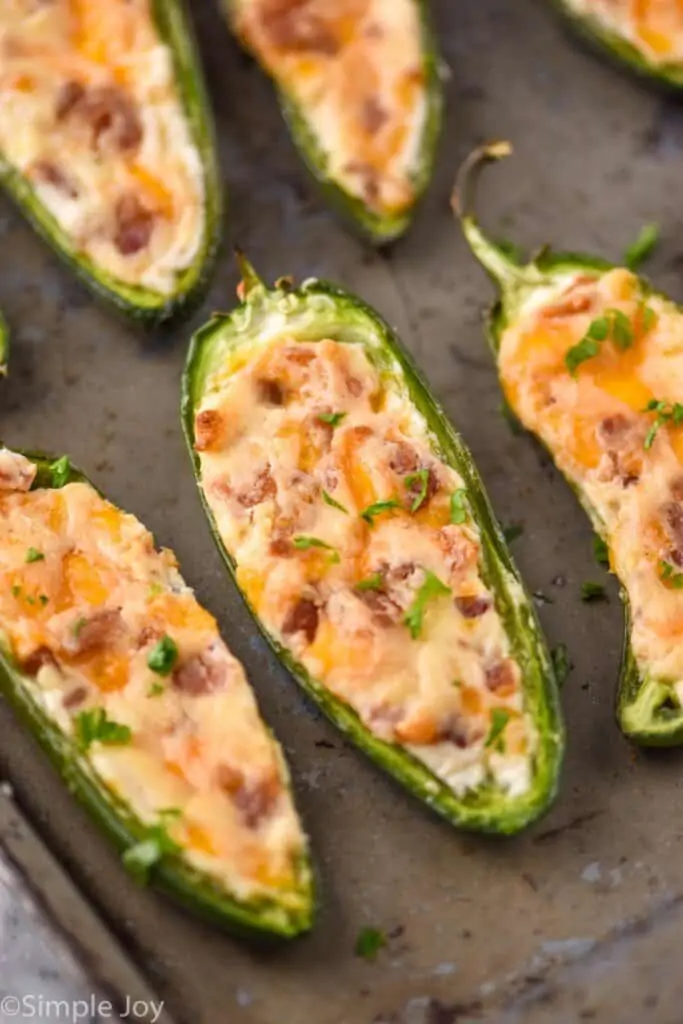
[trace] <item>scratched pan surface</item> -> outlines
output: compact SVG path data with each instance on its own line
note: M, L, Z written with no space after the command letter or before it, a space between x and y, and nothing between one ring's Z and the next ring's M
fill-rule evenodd
M0 766L11 777L21 807L181 1021L229 1024L452 1024L456 1020L680 1021L680 895L683 891L683 753L636 754L618 734L611 715L621 633L621 612L613 584L607 605L581 605L580 582L603 577L592 561L590 530L571 494L530 439L513 436L498 412L499 392L480 328L480 312L491 291L449 219L447 199L454 167L482 138L504 135L515 141L516 157L490 174L482 193L486 222L531 248L547 241L615 257L649 219L663 224L663 243L648 269L658 286L683 299L683 185L683 109L574 45L541 0L437 0L434 10L451 76L447 83L448 113L437 178L412 232L385 258L368 253L330 218L310 186L277 114L270 88L229 38L210 1L193 3L214 98L225 179L232 189L228 239L245 247L265 277L325 275L357 290L397 326L473 450L502 520L526 527L513 547L531 588L546 596L540 612L551 642L567 642L574 668L563 693L570 739L562 794L551 814L522 837L500 843L459 835L427 813L347 746L309 706L266 649L221 567L194 490L178 427L178 386L189 325L146 342L93 303L2 201L0 299L15 333L10 377L0 391L0 434L8 443L68 451L115 500L141 517L178 554L186 576L217 617L234 651L247 665L264 711L286 746L320 869L323 904L315 934L292 947L259 954L194 921L158 897L135 887L4 706L0 706ZM236 274L226 253L207 301L192 323L232 302ZM354 936L366 924L389 934L389 945L372 964L353 957Z

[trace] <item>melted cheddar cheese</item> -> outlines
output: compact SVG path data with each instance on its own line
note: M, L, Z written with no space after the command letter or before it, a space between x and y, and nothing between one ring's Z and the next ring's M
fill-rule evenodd
M222 540L237 563L237 580L266 628L335 696L353 708L374 736L404 748L459 794L491 781L513 796L528 790L536 735L524 703L521 676L493 597L479 572L480 535L468 512L463 480L436 455L435 444L403 385L381 377L361 346L331 340L300 342L279 332L236 352L210 376L195 422L195 444L201 460L201 483Z
M411 206L415 198L412 180L419 157L420 142L427 110L419 5L412 0L240 0L234 6L237 31L286 95L292 98L326 160L326 176L379 214L395 214Z
M173 292L178 274L190 266L199 249L204 231L204 188L202 166L175 83L172 53L156 31L149 0L53 0L45 4L30 0L5 0L0 6L0 151L4 163L21 174L68 238L72 248L116 280L164 294Z
M244 899L273 895L286 900L305 842L287 785L287 774L278 748L261 720L242 668L221 640L214 618L200 606L179 574L171 551L156 551L152 536L136 519L104 501L88 483L71 483L61 489L30 489L36 468L20 455L0 449L0 642L24 675L32 697L59 728L74 739L100 779L145 824L165 823L170 839L181 846L184 859ZM159 645L176 653L158 663ZM93 730L98 721L107 721L110 732ZM93 740L82 747L84 734Z
M683 318L675 306L658 296L644 296L637 278L627 270L617 269L600 275L569 273L522 305L501 338L500 367L507 398L522 422L545 442L561 469L586 497L610 549L610 560L628 595L632 617L632 647L642 675L671 683L683 699L683 593L679 574L683 561L683 429L671 415L683 393ZM573 376L565 363L566 352L584 338L593 322L614 317L618 310L630 325L624 348L608 337L599 344L599 353L578 365ZM648 405L658 402L664 415Z
M581 16L594 18L608 31L615 33L632 44L654 63L667 63L683 59L683 0L568 0L568 5Z

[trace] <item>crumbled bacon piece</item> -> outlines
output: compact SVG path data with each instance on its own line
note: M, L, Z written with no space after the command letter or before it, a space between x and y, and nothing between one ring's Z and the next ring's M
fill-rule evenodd
M29 656L22 661L21 666L22 673L35 678L43 667L48 667L58 668L58 662L54 654L48 647L43 645L34 650Z
M265 778L254 780L247 780L243 771L223 762L216 769L216 782L230 797L241 814L246 826L254 830L265 819L272 810L280 794L281 789L279 780L274 773Z
M203 696L219 690L225 687L228 676L228 664L220 649L220 645L213 644L202 653L191 656L173 672L172 679L173 686L182 693L191 696Z
M319 611L317 606L311 599L301 597L289 610L284 620L282 627L283 634L287 636L303 633L309 645L314 641L319 623Z
M453 524L440 528L438 535L439 543L446 556L446 564L451 574L470 568L475 565L478 557L478 550L475 541L468 537L459 526Z
M280 406L284 404L285 394L281 384L276 380L268 378L259 378L256 383L258 397L260 402L274 406Z
M275 497L277 493L277 486L268 466L259 471L249 487L237 495L237 501L245 508L251 509L269 498Z
M403 611L400 605L384 590L357 590L353 591L356 596L372 613L374 621L383 628L388 628L396 624L400 619Z
M320 13L320 6L310 0L266 0L258 13L262 29L273 46L282 50L302 53L307 52L332 56L338 52L339 46L331 24L327 23Z
M368 135L375 135L385 124L389 118L388 113L376 97L370 96L364 100L360 112L360 122L363 129Z
M471 619L480 617L486 613L492 606L492 599L487 595L465 595L454 598L454 604L463 617L467 619Z
M487 688L492 692L496 693L500 693L504 690L509 693L514 690L516 683L516 675L514 663L509 659L501 659L488 667L485 671L485 680Z
M105 609L95 613L88 619L78 624L78 628L74 637L73 647L80 653L97 650L114 644L120 640L125 630L125 624L119 609Z
M414 472L418 469L419 461L417 453L413 447L407 442L403 440L392 442L393 451L389 461L389 467L399 475L406 475Z
M79 194L78 187L71 177L64 170L64 169L52 161L44 159L35 162L31 167L31 174L35 180L48 184L70 198L77 198Z
M63 705L66 710L72 710L82 705L89 693L88 687L84 685L81 685L76 687L66 694L63 699Z
M155 214L145 206L136 192L129 191L124 193L118 198L114 210L114 217L115 229L113 242L122 256L134 255L147 247L150 241L155 221Z
M58 96L54 114L59 122L76 117L91 130L93 146L101 147L105 142L120 151L132 151L141 144L143 132L142 123L133 98L121 88L113 85L85 87L77 82L72 81L65 83Z
M223 438L225 423L223 415L216 409L206 409L198 412L195 418L194 430L195 434L195 450L200 451L209 451L216 450L220 445Z

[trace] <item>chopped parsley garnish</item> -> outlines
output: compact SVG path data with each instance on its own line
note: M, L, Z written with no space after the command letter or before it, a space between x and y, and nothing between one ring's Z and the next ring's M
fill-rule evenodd
M649 429L644 442L644 447L647 451L651 448L657 433L663 425L670 422L677 426L683 424L683 404L677 402L673 403L652 399L647 405L643 411L648 412L656 412L656 417L654 422Z
M524 526L520 522L515 524L511 524L502 528L503 535L505 539L506 543L510 544L524 533Z
M660 579L668 584L674 589L683 589L683 573L676 571L673 565L661 559L659 564L660 574Z
M451 494L450 503L450 523L460 525L466 522L467 518L466 499L466 489L460 488Z
M598 564L605 566L609 566L609 550L607 544L600 536L596 535L593 539L593 550L595 559Z
M25 559L26 563L32 563L44 560L46 556L40 551L34 547L29 547L27 551Z
M121 724L109 719L104 708L99 707L94 709L82 712L75 718L75 731L78 744L82 751L87 751L93 742L99 742L106 745L116 745L129 743L132 735L131 730L127 725Z
M361 591L381 590L384 585L384 577L379 571L361 580L356 584L355 589Z
M168 826L171 821L180 817L181 812L173 807L159 812L159 822L146 828L140 841L124 852L122 859L125 868L139 881L144 883L148 880L150 868L160 861L163 856L179 854L181 847L168 833Z
M147 697L153 697L158 696L165 692L165 687L160 681L156 681L152 683L147 692Z
M331 413L320 413L317 418L324 423L335 427L339 425L347 415L347 412L335 412Z
M576 344L569 348L565 355L565 364L570 373L574 376L579 365L598 354L600 350L600 344L606 340L610 339L619 350L624 351L633 345L635 338L633 324L627 315L619 309L607 309L604 314L591 322L583 338Z
M659 240L659 228L657 224L653 223L649 223L641 228L639 234L632 244L627 248L624 257L624 261L626 265L631 271L635 271L644 263L654 250Z
M428 468L424 468L409 474L404 479L404 483L409 493L416 485L419 489L411 504L410 511L413 513L419 510L427 497L429 483L430 471Z
M327 505L343 512L348 515L348 510L341 504L332 497L326 490L322 490L322 496L323 500Z
M42 606L45 607L49 601L49 599L47 595L43 594L39 595L39 601Z
M443 583L439 578L426 569L424 581L417 591L411 604L405 613L403 621L408 627L413 639L418 639L422 630L423 620L427 605L431 601L441 596L445 596L451 593L450 588Z
M551 651L551 658L557 681L558 686L562 686L566 680L571 668L571 666L566 645L562 643L555 646Z
M338 552L334 547L316 537L301 535L293 538L293 543L294 547L300 550L318 549L327 550L332 552L331 560L336 564L341 560Z
M641 317L641 321L643 333L648 333L656 325L658 318L657 313L651 307L647 306L645 300L642 300L639 306L639 312Z
M87 623L87 619L81 616L75 623L73 627L73 634L77 639L81 631Z
M164 593L164 587L159 583L155 581L150 584L149 589L149 596L152 598L159 596Z
M21 586L16 584L12 585L11 589L12 595L16 598L18 598L21 594Z
M491 713L491 724L489 732L485 742L485 748L495 747L500 752L504 752L505 748L502 734L511 716L509 709L498 707L494 707Z
M395 499L387 499L389 500L379 501L374 503L369 506L360 513L360 517L372 526L375 517L384 512L401 507L400 502Z
M68 456L64 456L51 464L50 467L52 486L55 488L61 488L65 486L69 479L71 471L71 465Z
M379 929L368 927L364 927L359 933L356 940L354 951L356 956L369 960L374 960L380 950L387 945L387 940L385 934Z
M177 661L179 652L176 642L169 635L164 635L154 646L149 653L147 660L147 664L150 669L161 676L166 676L170 675Z
M602 584L590 581L586 581L581 584L581 600L584 602L602 601L607 600L607 594L605 588Z

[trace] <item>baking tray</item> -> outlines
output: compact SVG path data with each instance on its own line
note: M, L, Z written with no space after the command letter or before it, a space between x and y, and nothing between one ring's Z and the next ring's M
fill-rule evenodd
M232 42L211 0L193 3L217 118L224 181L231 191L226 250L207 301L191 322L146 338L97 307L3 200L0 210L0 299L15 333L10 377L0 391L0 434L8 444L67 451L115 501L135 513L179 556L186 577L218 618L227 641L246 665L262 707L286 748L320 871L322 908L314 934L288 947L260 953L192 919L152 892L137 888L7 709L0 706L0 765L12 781L18 803L161 996L177 1021L231 1024L445 1024L476 1019L680 1022L682 987L676 945L680 945L683 878L682 754L636 752L622 739L612 719L623 615L612 582L609 605L581 604L580 582L603 577L591 556L591 529L569 490L531 439L513 436L499 412L499 392L479 320L491 291L450 218L447 201L455 166L477 141L503 135L514 140L517 156L489 173L481 193L486 224L532 248L545 242L616 257L650 219L663 224L663 240L648 269L658 286L683 299L682 209L683 108L575 45L542 0L436 0L433 5L449 76L447 116L436 179L410 235L383 256L368 252L327 214L289 142L268 83ZM551 814L522 836L499 842L458 834L402 792L320 718L269 652L219 562L200 507L178 425L179 380L189 332L212 311L232 305L236 276L228 248L238 241L264 275L328 276L365 296L397 327L473 450L501 520L526 527L513 547L552 643L567 642L574 667L563 693L569 741L561 795ZM391 939L373 964L353 956L354 939L362 926L382 928Z

